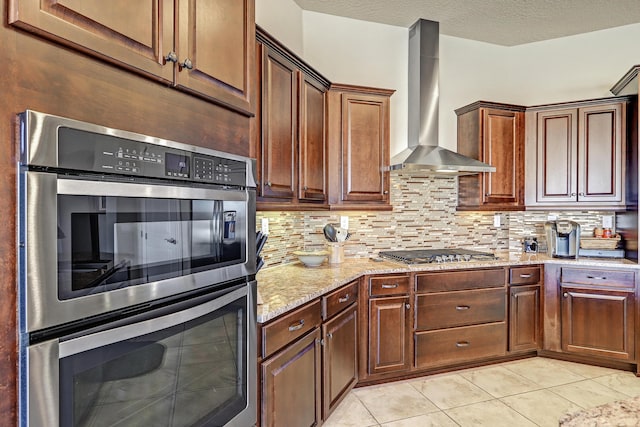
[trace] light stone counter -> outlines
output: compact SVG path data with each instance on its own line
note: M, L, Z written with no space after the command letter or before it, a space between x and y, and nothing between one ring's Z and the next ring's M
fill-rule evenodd
M595 427L616 426L636 426L640 425L640 396L626 400L613 402L593 408L565 415L560 419L559 424L562 427L584 427L591 426Z
M555 259L542 254L531 254L499 252L497 260L487 261L457 262L410 265L388 261L376 261L366 258L345 259L343 263L336 265L325 264L314 268L308 268L299 262L263 269L257 274L258 289L262 302L258 307L257 316L258 323L263 323L304 304L363 275L463 269L503 266L552 263L580 266L639 269L638 264L622 259L597 259L581 258L577 260Z

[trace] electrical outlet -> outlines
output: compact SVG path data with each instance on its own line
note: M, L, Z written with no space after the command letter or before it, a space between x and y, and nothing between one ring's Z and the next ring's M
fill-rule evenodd
M501 225L501 218L500 214L494 214L494 227L500 227Z
M613 216L609 215L604 215L602 218L602 227L606 229L607 228L611 229L612 227L613 229Z
M269 219L267 218L262 218L261 225L261 229L262 233L266 235L269 234Z
M349 228L349 217L347 216L340 216L340 227L346 230Z
M553 221L557 220L557 215L551 214L550 213L547 217L548 222L549 221Z

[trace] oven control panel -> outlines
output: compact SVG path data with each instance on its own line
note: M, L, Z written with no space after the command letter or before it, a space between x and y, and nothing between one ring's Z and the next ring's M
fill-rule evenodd
M151 178L158 178L215 184L245 186L247 182L247 167L245 162L222 157L177 149L170 147L126 139L108 135L88 132L70 128L59 128L58 165L65 169L103 173L108 173Z

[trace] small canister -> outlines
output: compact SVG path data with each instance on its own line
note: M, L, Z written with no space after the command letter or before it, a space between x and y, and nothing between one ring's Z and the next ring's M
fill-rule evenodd
M327 243L329 251L329 258L328 260L329 264L341 264L344 260L344 246L343 242L330 242Z
M593 233L594 237L601 238L603 237L603 229L600 227L595 227Z

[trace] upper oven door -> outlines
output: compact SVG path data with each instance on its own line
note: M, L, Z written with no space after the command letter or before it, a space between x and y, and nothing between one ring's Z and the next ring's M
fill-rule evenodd
M249 276L255 273L255 258L247 249L255 227L247 214L255 209L255 193L251 190L224 190L212 188L160 185L144 183L73 179L48 173L26 172L26 199L24 217L25 261L26 277L24 301L26 308L25 328L30 332L55 326L162 298Z

